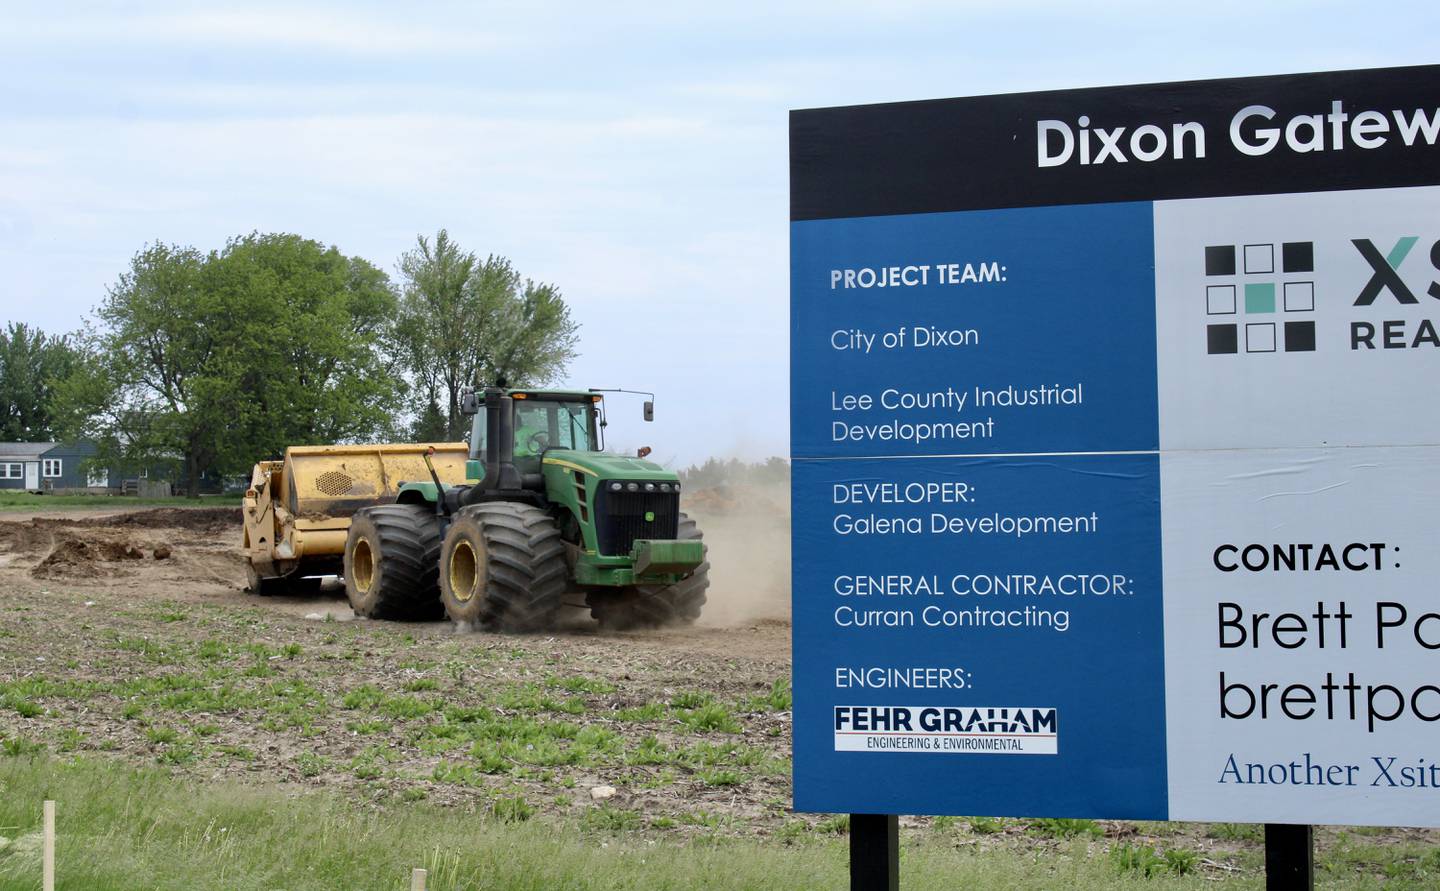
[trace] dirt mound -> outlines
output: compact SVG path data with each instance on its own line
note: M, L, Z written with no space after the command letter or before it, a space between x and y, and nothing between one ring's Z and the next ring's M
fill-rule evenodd
M193 586L215 585L229 590L244 584L243 559L238 551L240 508L154 508L123 513L68 517L37 517L22 521L0 521L0 571L8 568L23 571L33 578L62 579L94 590L145 583L163 585L179 582Z
M159 508L136 511L84 521L86 525L148 529L177 528L199 533L214 534L238 531L242 520L241 509L237 507L227 508Z
M146 555L142 549L129 542L110 540L98 540L94 541L76 538L66 538L57 542L48 555L30 571L32 575L41 578L63 576L92 576L98 573L97 564L141 559Z
M35 521L21 523L17 522L0 522L0 551L22 554L41 553L50 548L54 537L49 528Z

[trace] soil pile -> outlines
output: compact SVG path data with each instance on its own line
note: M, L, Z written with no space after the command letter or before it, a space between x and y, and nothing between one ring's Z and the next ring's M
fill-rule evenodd
M114 540L98 540L90 541L80 538L63 538L56 543L47 556L30 571L33 576L41 578L76 576L93 576L99 574L100 569L96 564L142 559L145 555L144 551L133 543Z
M88 521L94 525L101 526L143 529L182 529L192 532L209 535L236 536L241 527L242 517L241 508L160 508L126 513Z
M111 584L130 585L146 582L214 586L227 591L244 583L243 565L237 547L241 519L239 508L165 508L64 518L42 517L16 521L0 521L0 568L25 571L34 578L67 580L102 586Z

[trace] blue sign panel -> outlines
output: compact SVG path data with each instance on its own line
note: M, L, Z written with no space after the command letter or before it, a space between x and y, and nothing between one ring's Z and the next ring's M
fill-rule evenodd
M797 749L815 754L796 763L797 808L944 811L956 787L965 787L966 812L1000 814L1112 814L1154 819L1165 814L1165 777L1159 552L1159 473L1154 351L1133 348L1154 338L1153 216L1146 203L797 222L792 225L794 510L795 626ZM879 770L854 767L879 752L894 760ZM1131 702L1121 715L1096 702ZM911 727L871 726L909 716ZM898 746L935 745L921 753Z
M792 224L792 453L796 458L1147 450L1158 448L1154 349L1155 312L1152 214L1150 204L1121 204L798 222Z
M1155 454L795 461L795 515L810 518L796 528L794 636L797 806L798 810L1041 815L1105 814L1159 820L1166 812L1159 544L1159 474ZM925 734L867 732L837 708L883 709L893 706L918 707L910 728L920 732L921 709L962 709L959 721ZM1021 726L1004 712L1044 711L1044 726ZM935 746L924 750L882 748L903 740Z

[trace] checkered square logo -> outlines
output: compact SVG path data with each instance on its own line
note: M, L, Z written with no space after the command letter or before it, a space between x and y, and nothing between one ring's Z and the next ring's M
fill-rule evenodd
M1204 246L1206 352L1211 355L1261 354L1315 352L1317 347L1315 321L1305 316L1315 312L1314 242L1282 241ZM1215 318L1219 316L1232 316L1233 322Z

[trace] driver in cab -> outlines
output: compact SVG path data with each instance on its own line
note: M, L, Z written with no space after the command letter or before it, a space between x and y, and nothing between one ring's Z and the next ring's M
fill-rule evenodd
M549 445L546 429L546 418L543 412L532 411L523 412L517 411L514 453L515 458L540 456Z

